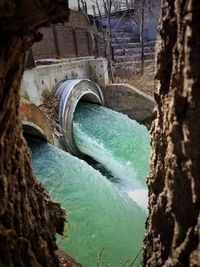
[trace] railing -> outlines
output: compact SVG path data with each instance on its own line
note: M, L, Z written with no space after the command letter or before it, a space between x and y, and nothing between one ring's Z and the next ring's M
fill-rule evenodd
M114 15L119 12L122 12L130 10L134 10L135 6L135 0L123 0L121 1L115 0L112 5L110 14L113 15ZM101 17L103 17L103 18L108 16L108 13L106 5L102 6L101 5L100 11L101 9ZM94 5L92 5L92 6L94 17L99 18L99 13L97 11L97 7Z
M105 56L104 47L104 43L101 37L96 34L93 34L86 29L80 28L76 28L69 26L63 25L53 25L48 28L42 28L41 32L43 35L43 39L39 42L34 44L28 56L27 64L27 68L31 68L34 67L34 61L44 59L56 59L78 57L84 57L88 56L103 57Z
M128 0L124 1L118 1L114 2L114 10L112 11L116 12L121 11L125 11L130 9L134 9L135 5L134 0Z

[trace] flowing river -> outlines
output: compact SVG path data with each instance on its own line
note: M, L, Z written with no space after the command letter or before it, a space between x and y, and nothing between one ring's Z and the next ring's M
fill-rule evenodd
M148 173L148 167L150 144L150 138L147 129L124 115L96 105L87 104L77 106L74 121L74 133L76 145L82 153L86 154L95 159L99 163L94 166L101 171L95 169L87 163L51 145L35 139L27 140L32 151L32 158L34 173L44 184L55 201L59 201L68 213L68 221L65 226L64 236L58 236L57 243L85 267L93 267L98 266L105 267L138 266L142 256L140 252L141 250L144 233L144 224L146 216L146 202L147 194L145 180ZM109 174L107 177L101 173Z

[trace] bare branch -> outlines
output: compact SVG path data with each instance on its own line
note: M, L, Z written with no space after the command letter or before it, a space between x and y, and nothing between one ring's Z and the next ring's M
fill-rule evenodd
M97 267L100 267L101 258L104 250L105 248L105 247L100 250L102 251L99 251L97 259Z
M134 264L141 253L142 251L142 247L138 253L129 267L133 267L133 263Z

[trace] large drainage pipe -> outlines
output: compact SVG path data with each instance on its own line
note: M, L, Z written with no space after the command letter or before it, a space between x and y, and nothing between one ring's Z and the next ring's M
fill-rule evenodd
M48 122L48 119L42 111L36 106L28 101L24 99L21 99L20 102L19 113L21 122L23 127L23 131L24 135L30 135L41 138L41 139L45 140L45 141L53 144L54 142L53 133L51 128Z
M86 79L76 79L74 80L68 80L58 85L57 90L56 88L55 96L59 99L58 116L62 134L61 137L62 143L66 150L72 154L77 156L81 156L80 152L77 148L74 141L73 132L73 119L75 110L77 105L79 101L84 101L97 104L104 105L104 100L103 95L98 85L90 80Z

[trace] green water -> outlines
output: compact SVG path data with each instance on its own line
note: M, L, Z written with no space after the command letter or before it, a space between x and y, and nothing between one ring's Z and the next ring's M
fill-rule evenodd
M145 179L148 175L150 146L150 135L146 127L129 118L123 114L104 107L93 104L82 103L78 105L75 114L73 127L76 145L81 152L90 156L103 165L106 169L110 171L116 180L118 186L121 185L121 189L127 192L127 194L143 208L147 207L147 192Z
M32 151L32 162L35 175L40 178L44 185L49 191L53 199L62 203L63 207L68 211L68 223L66 226L65 237L58 239L58 244L65 250L83 264L84 267L90 267L97 266L98 253L103 249L101 260L101 266L104 267L110 266L114 267L121 266L127 261L131 262L141 249L144 232L144 224L146 213L124 193L120 191L105 177L95 170L85 162L76 158L65 152L51 145L35 140L29 140L29 145ZM142 258L141 254L136 261L136 264Z
M106 177L85 162L53 146L37 140L29 140L29 145L32 151L32 158L34 171L37 177L41 179L55 201L59 201L68 212L68 222L65 227L65 233L63 237L58 237L57 243L85 267L93 267L97 266L106 267L120 267L139 266L142 257L141 252L132 266L132 262L141 250L144 233L144 224L146 216L147 194L145 179L148 173L148 167L150 144L150 138L147 129L134 121L130 120L127 116L99 106L86 104L78 106L75 115L73 130L76 144L79 150L93 158L99 163L94 166L109 176ZM101 254L100 265L98 265L98 254Z

